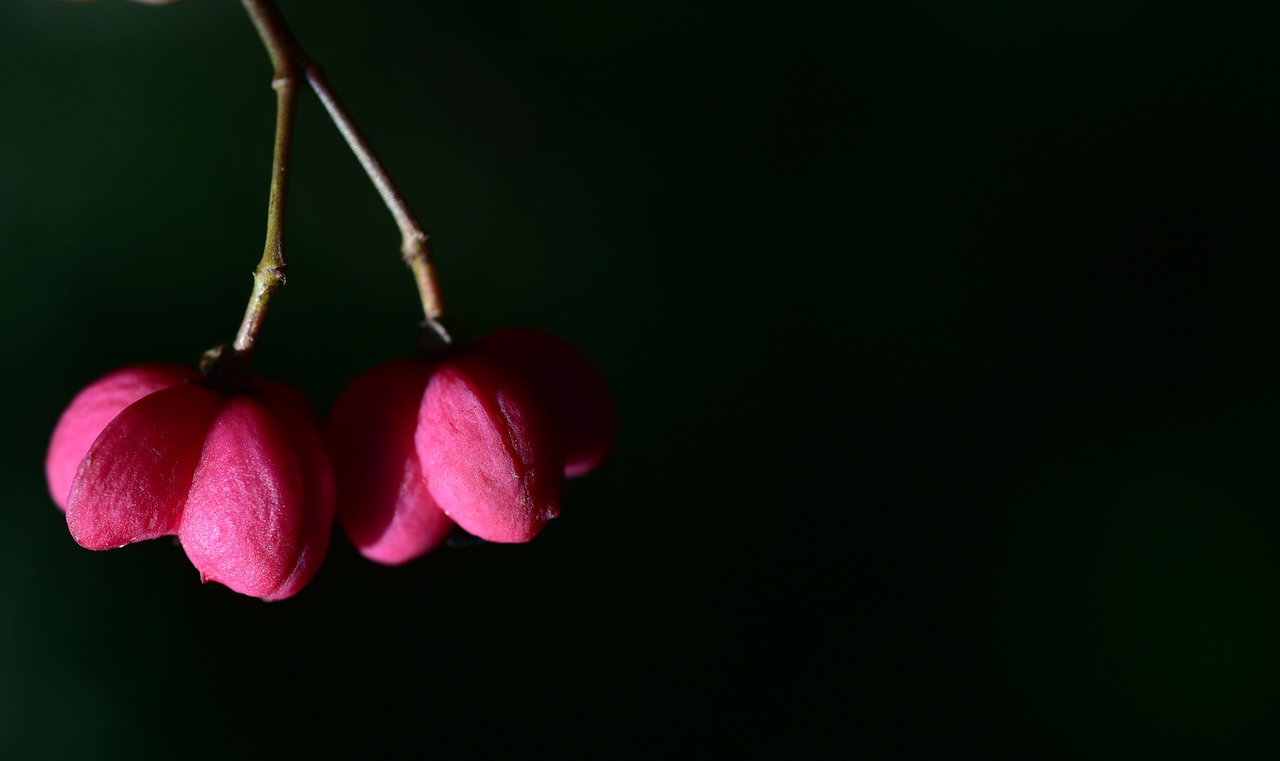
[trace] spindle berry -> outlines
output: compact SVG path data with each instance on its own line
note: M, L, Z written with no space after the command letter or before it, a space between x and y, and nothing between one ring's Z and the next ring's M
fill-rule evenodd
M216 581L240 593L268 600L283 599L299 592L317 572L327 551L334 512L333 470L307 402L286 385L259 378L251 392L225 394L203 385L196 371L165 365L145 365L114 372L85 388L65 411L54 432L46 461L46 476L56 504L65 509L68 528L77 543L94 551L175 534L203 581Z
M607 387L585 355L556 337L529 329L512 329L490 335L470 348L434 361L398 361L379 366L354 381L336 403L324 426L339 482L338 520L357 549L374 561L393 564L417 558L441 543L454 523L476 536L494 542L527 542L560 513L559 501L563 476L584 474L605 459L617 426Z

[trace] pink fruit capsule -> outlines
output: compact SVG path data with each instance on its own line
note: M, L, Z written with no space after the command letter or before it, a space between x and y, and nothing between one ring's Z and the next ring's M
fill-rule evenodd
M573 346L549 334L527 329L510 329L491 334L470 350L431 364L420 361L391 362L364 374L343 393L326 422L325 431L339 480L339 521L358 551L378 562L396 564L418 557L441 543L454 523L476 536L495 542L527 542L560 512L558 504L563 477L585 474L605 459L616 435L616 417L607 387L588 359Z
M176 532L190 560L200 572L202 580L219 582L240 593L272 601L292 596L311 580L324 557L332 524L334 495L332 474L314 426L289 428L291 421L269 408L269 401L246 397L233 397L222 404L208 429Z
M196 385L182 384L157 391L128 406L108 424L82 458L67 499L67 525L74 540L86 549L104 550L176 533L194 472L200 463L203 444L209 425L223 400L214 392Z
M487 335L477 345L481 351L500 360L516 371L543 400L563 433L566 476L573 477L584 475L597 467L606 459L616 437L617 423L615 408L606 383L588 357L574 346L554 335L527 328L509 328Z
M332 455L338 484L338 521L353 545L367 558L388 565L401 564L426 554L444 541L454 525L442 512L427 489L414 441L418 413L431 371L428 363L407 359L378 366L356 379L338 399L325 422L325 437Z
M150 364L123 368L104 376L79 392L64 412L55 428L46 457L46 476L52 498L59 508L65 511L70 487L82 459L102 431L124 409L145 396L164 388L199 381L199 375L195 370L175 365Z
M564 465L561 436L542 400L518 375L504 364L478 352L454 356L438 364L427 385L418 417L415 441L427 487L435 501L448 516L468 532L493 542L523 542L531 540L548 521L558 516Z
M68 528L77 543L92 550L108 549L165 535L177 535L204 581L217 581L238 592L272 601L294 595L314 577L327 550L333 515L334 491L332 468L307 405L295 391L272 381L260 381L259 392L227 397L196 383L195 371L149 366L117 372L94 383L78 396L59 421L45 465L55 501L64 481L70 481L65 500ZM124 404L89 444L83 444L105 416Z

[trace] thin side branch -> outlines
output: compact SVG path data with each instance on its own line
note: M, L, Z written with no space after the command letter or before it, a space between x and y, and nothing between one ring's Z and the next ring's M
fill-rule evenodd
M284 262L282 248L282 231L285 191L285 173L291 139L296 76L300 70L364 169L393 217L402 237L402 257L413 273L422 303L426 323L446 345L453 341L442 323L444 309L428 235L418 223L382 165L315 63L302 51L272 0L242 0L276 68L275 86L279 94L275 171L273 177L267 249L255 275L255 292L235 347L240 350L242 338L247 341L244 352L250 348L272 291L284 281Z
M451 343L451 338L440 321L444 314L443 302L435 272L429 237L416 220L408 206L349 114L329 85L320 68L307 58L302 61L308 82L371 180L397 224L402 237L402 257L414 274L427 323L446 343Z

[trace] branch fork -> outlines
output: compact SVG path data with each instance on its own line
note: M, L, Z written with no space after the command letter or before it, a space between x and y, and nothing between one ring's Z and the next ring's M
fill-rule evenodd
M232 347L237 356L246 359L251 355L273 293L285 283L287 267L284 251L284 223L288 184L287 179L300 72L317 96L384 201L402 235L402 256L413 274L421 298L426 325L447 345L453 341L442 323L444 310L427 234L418 223L382 165L315 63L304 53L289 29L273 0L241 0L260 36L274 67L272 86L277 94L277 118L266 239L263 256L254 273L254 287L245 315Z

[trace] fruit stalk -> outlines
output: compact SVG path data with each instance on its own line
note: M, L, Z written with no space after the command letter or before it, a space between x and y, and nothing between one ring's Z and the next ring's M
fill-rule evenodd
M414 275L422 304L426 323L447 345L452 339L441 322L444 312L443 301L435 274L432 251L427 233L422 229L388 174L327 82L318 66L308 60L303 67L308 82L369 177L395 221L402 237L402 257Z
M281 94L281 112L286 94L292 100L296 75L300 71L367 174L396 223L402 238L401 250L404 261L413 273L423 308L426 325L447 345L453 342L442 322L444 308L428 236L417 221L387 172L324 76L319 66L306 55L294 38L272 0L243 0L276 68L277 89ZM277 135L277 157L283 150L287 161L289 135L282 139ZM283 216L283 172L276 175L281 184L279 216ZM268 254L272 246L271 228L269 224ZM277 224L275 241L279 243L280 230ZM283 268L277 284L283 283ZM254 313L255 305L251 302L249 311ZM273 179L273 205L276 186ZM259 290L255 285L255 302ZM270 284L269 274L263 277Z
M271 299L277 289L285 283L287 266L284 251L284 223L294 116L297 97L297 64L292 52L296 45L273 4L262 0L242 0L269 54L274 70L272 85L277 94L277 118L265 247L263 255L254 273L254 287L245 315L233 345L236 355L248 356L253 350Z

